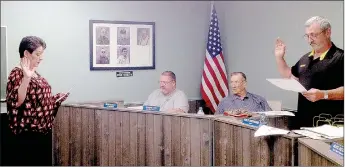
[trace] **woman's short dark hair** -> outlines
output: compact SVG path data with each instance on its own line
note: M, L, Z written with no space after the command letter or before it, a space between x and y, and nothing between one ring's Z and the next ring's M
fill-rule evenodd
M41 46L44 48L42 49L46 49L46 44L44 40L38 37L34 36L25 36L21 41L19 47L20 58L23 58L24 56L24 51L27 50L30 54L34 51Z

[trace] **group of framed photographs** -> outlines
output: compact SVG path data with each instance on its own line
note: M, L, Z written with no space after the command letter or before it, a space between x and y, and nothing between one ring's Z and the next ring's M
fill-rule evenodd
M144 22L120 21L90 20L89 24L90 28L90 70L134 70L155 69L155 22Z

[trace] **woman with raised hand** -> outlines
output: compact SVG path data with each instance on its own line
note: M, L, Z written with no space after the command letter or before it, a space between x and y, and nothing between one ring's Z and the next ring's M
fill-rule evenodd
M40 75L36 70L40 63L43 59L44 51L46 48L46 44L41 38L34 36L28 36L23 38L19 46L20 61L20 65L13 68L9 75L7 84L6 95L7 111L10 131L12 140L10 145L9 152L11 159L8 165L37 165L52 166L52 145L51 145L53 121L62 102L65 101L69 94L61 93L54 95L51 92L51 87L45 78Z

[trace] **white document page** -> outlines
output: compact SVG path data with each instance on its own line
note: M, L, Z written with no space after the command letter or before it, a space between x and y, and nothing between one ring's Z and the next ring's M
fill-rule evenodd
M139 110L143 110L143 106L136 106L132 107L126 107L129 109Z
M312 139L318 140L322 140L326 138L323 138L320 134L316 133L306 130L292 130L292 132L308 137Z
M254 113L263 114L267 116L295 116L292 112L286 111L266 111L264 112L256 112Z
M263 125L261 126L260 126L258 130L254 133L254 137L265 136L275 135L279 135L288 134L290 131L277 128L271 127L269 126Z
M323 136L323 137L330 138L343 137L343 127L339 127L328 125L322 125L322 126L307 128L309 127L303 127L300 129L308 130L319 134Z
M307 91L297 80L293 79L265 79L274 85L282 89L296 92L300 92Z

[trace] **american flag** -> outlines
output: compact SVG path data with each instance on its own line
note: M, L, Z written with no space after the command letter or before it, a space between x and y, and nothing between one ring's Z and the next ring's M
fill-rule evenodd
M217 14L214 5L212 4L210 25L209 28L207 45L206 52L206 56L204 62L204 67L202 76L201 89L201 94L203 99L206 103L206 106L210 108L214 113L216 110L219 103L224 97L228 95L228 86L227 75L225 67L224 60L221 43L220 33Z

